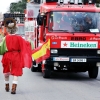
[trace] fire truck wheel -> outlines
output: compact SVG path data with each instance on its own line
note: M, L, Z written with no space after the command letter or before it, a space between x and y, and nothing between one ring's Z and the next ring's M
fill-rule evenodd
M43 75L43 78L50 78L51 74L51 71L48 65L45 65L45 70L42 71Z
M96 79L98 75L98 69L99 71L98 67L93 67L89 69L88 72L90 78L92 78Z
M32 72L36 72L37 71L37 67L32 66L31 69Z
M42 72L41 68L41 64L38 64L38 71L41 72Z

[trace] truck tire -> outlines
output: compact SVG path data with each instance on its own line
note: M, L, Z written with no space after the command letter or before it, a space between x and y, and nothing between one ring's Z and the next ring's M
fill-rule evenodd
M51 74L51 70L48 65L45 65L45 68L42 73L43 73L43 78L50 78Z
M41 72L42 72L41 65L42 64L38 64L38 71Z
M92 78L96 79L98 75L98 69L99 71L98 67L93 67L89 69L88 72L90 78Z
M32 66L31 69L32 72L37 72L37 67Z
M50 78L51 72L50 70L44 70L43 73L43 78Z

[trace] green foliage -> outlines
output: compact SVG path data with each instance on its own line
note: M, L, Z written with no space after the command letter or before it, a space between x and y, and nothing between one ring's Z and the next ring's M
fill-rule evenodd
M23 12L25 11L23 10L27 8L26 7L27 0L20 0L22 1L15 2L10 4L10 11L11 13L16 12L24 13Z

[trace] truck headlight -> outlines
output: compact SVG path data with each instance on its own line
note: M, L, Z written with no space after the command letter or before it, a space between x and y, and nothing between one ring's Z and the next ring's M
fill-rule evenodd
M58 53L58 50L56 49L51 49L51 53Z
M100 54L100 50L97 50L97 54Z

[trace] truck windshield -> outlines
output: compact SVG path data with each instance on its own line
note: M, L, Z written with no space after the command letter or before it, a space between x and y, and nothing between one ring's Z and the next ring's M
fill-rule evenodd
M49 18L49 31L53 31L62 32L60 31L65 32L91 32L96 33L100 32L100 13L98 12L66 12L68 11L61 12L55 11L57 12L51 12Z
M18 28L18 30L16 34L23 35L25 34L24 25L19 25Z

